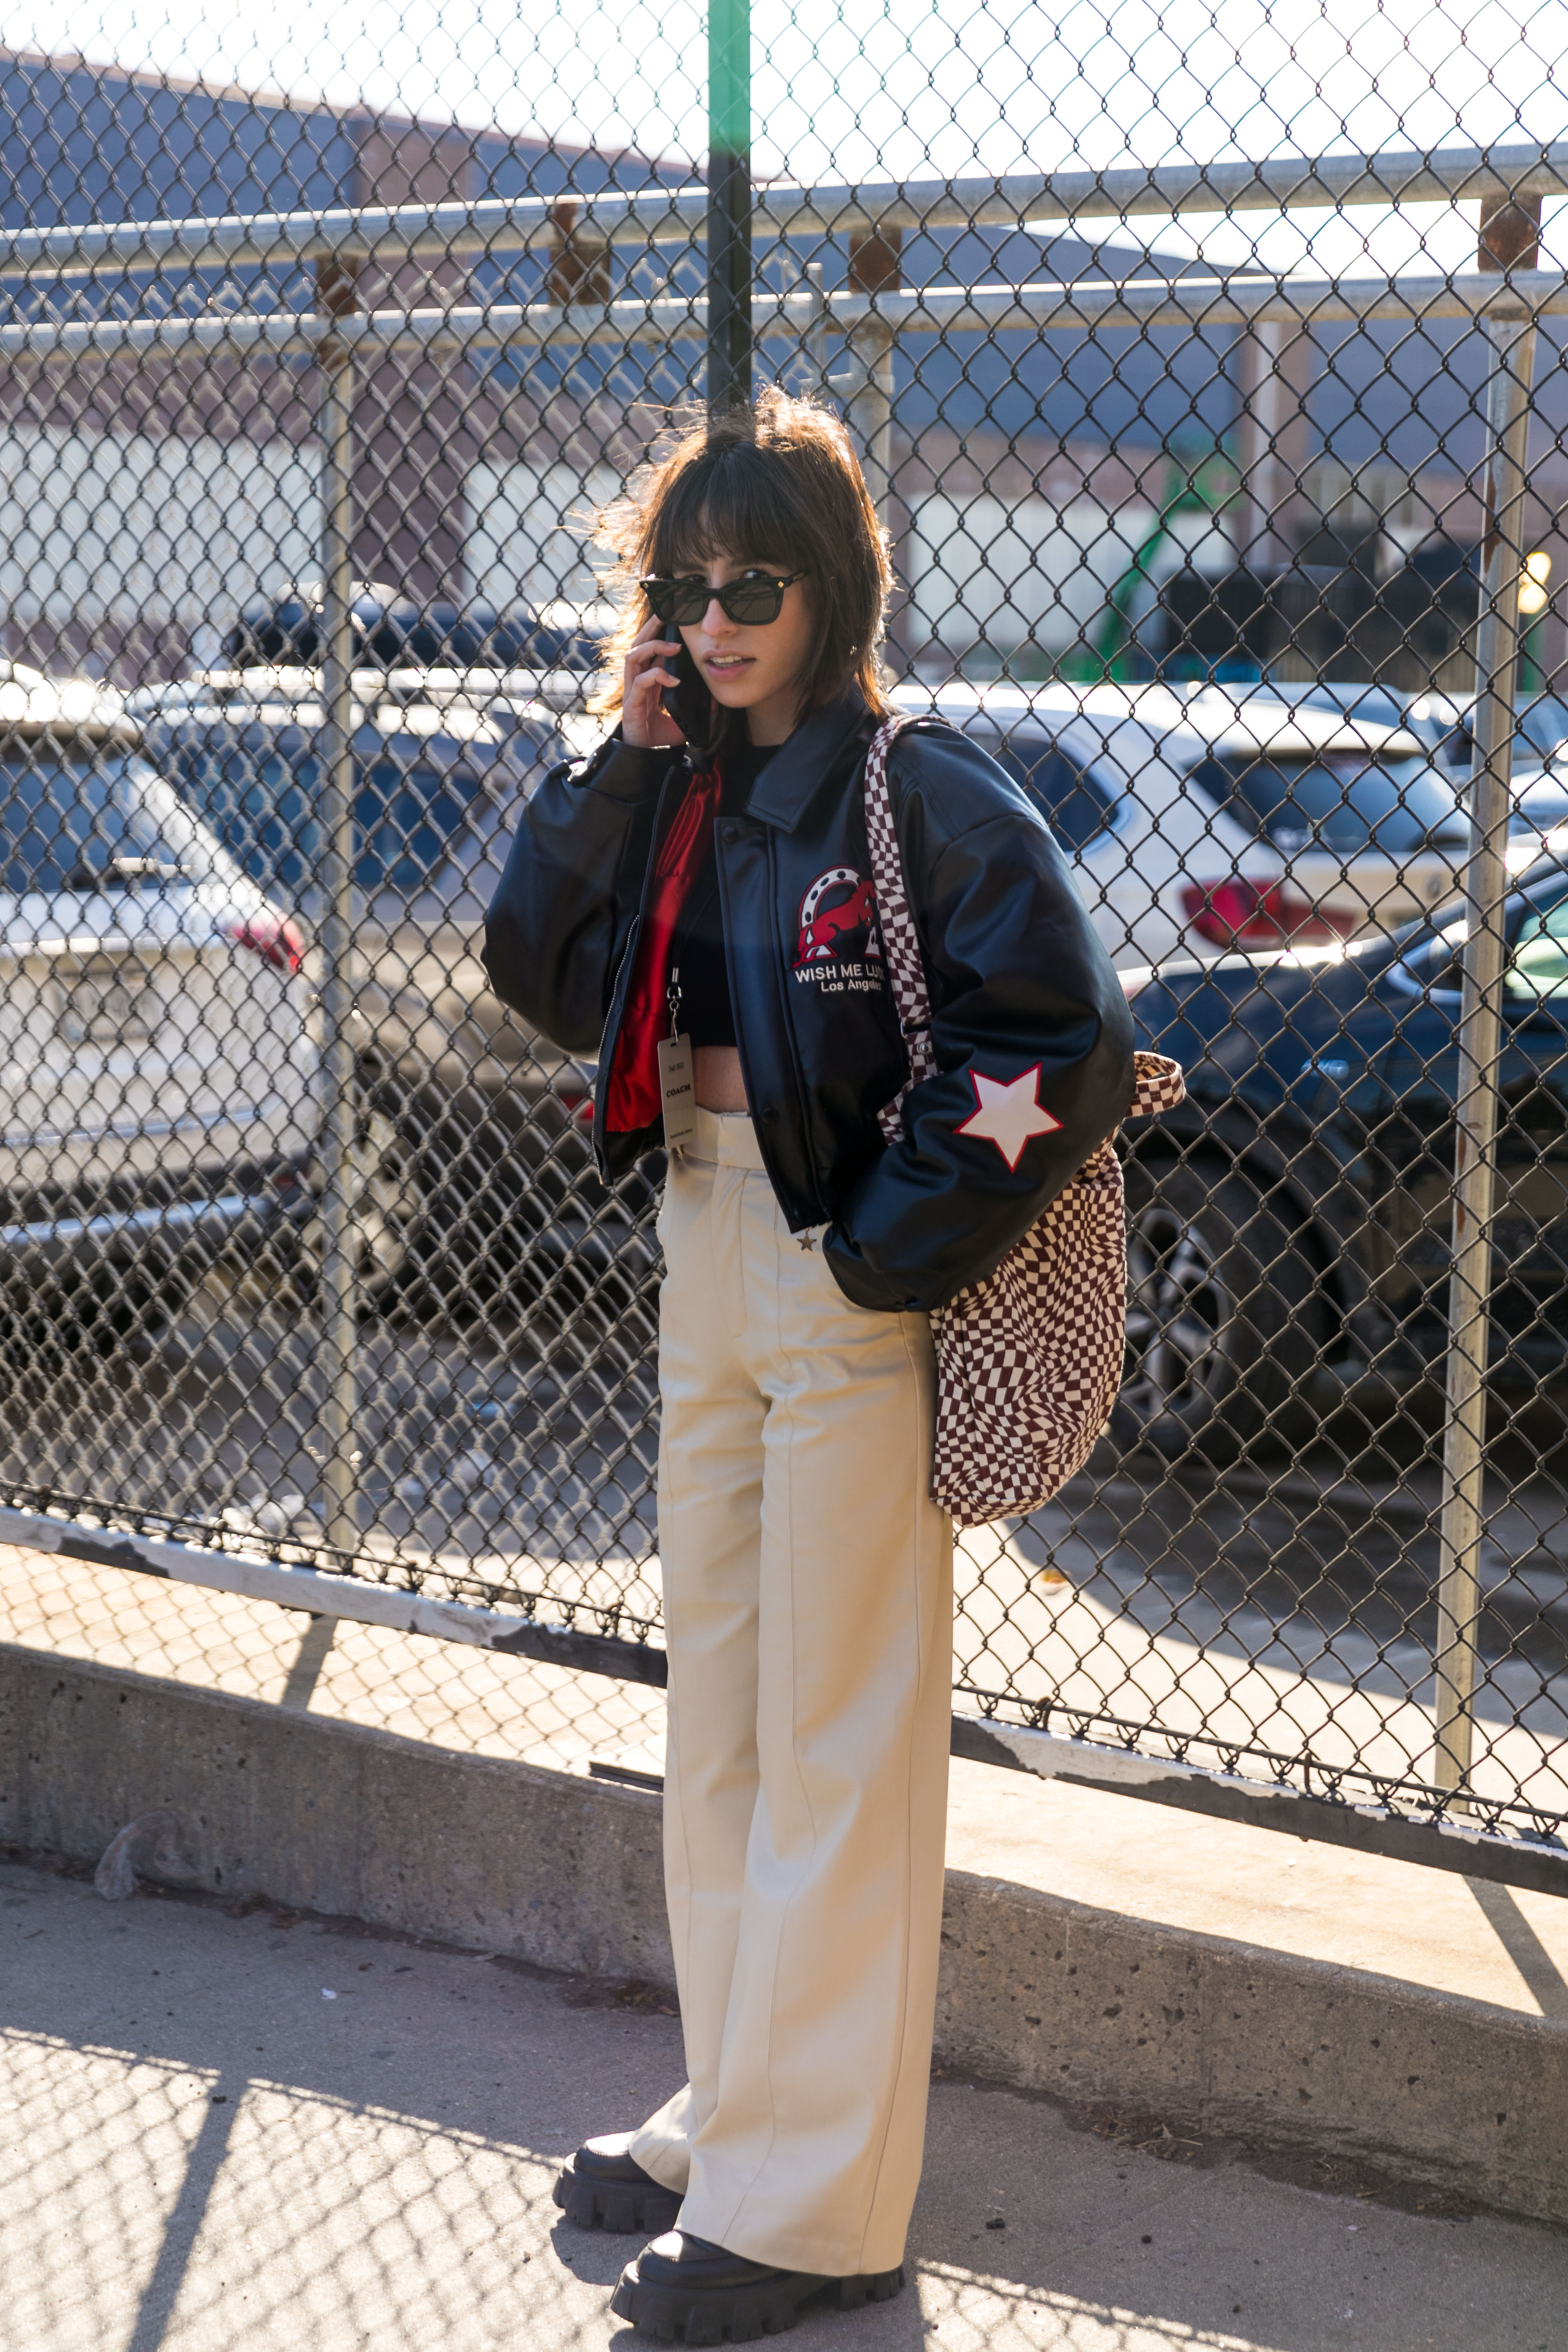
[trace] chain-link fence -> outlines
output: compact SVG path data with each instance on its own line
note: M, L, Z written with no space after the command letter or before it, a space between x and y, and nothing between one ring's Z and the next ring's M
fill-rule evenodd
M1094 1463L1047 1511L963 1542L954 1739L966 1752L1558 1885L1568 1812L1568 1515L1560 1410L1568 1326L1568 656L1552 588L1562 571L1568 159L1546 44L1468 81L1466 27L1387 11L1298 57L1260 15L1188 27L1115 5L1084 36L1001 3L904 32L830 6L749 29L743 7L616 17L563 1L528 26L409 8L363 67L279 16L280 98L194 17L99 40L116 63L3 54L0 808L7 1055L1 1440L12 1538L657 1686L663 1677L653 1484L657 1170L606 1189L587 1141L592 1071L529 1033L487 992L478 943L516 813L545 771L597 739L584 693L614 616L599 524L682 403L776 379L843 408L888 528L899 584L888 649L900 702L965 728L1026 783L1058 831L1148 1043L1187 1066L1184 1111L1125 1137L1132 1278L1125 1387Z

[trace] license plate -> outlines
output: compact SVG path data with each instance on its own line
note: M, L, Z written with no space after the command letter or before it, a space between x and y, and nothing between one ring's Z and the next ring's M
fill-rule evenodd
M149 1039L157 1010L154 993L145 976L108 959L89 961L75 966L57 965L51 984L58 1034L68 1044L107 1046Z

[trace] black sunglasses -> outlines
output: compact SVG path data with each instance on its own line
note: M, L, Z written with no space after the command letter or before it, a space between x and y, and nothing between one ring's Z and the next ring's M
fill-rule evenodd
M655 616L663 624L690 626L700 622L715 596L727 618L742 626L770 624L779 617L786 588L807 576L804 570L780 578L748 574L715 590L700 579L649 576L638 583Z

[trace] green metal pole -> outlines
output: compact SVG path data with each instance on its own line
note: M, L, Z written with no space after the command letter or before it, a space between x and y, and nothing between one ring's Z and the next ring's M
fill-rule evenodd
M752 366L751 215L751 0L709 0L710 118L707 232L708 272L708 401L716 413L751 397Z

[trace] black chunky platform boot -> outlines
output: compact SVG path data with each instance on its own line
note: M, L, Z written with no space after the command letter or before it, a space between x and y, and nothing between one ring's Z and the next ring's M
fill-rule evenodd
M790 2328L809 2304L847 2310L890 2299L902 2289L903 2271L837 2278L795 2272L755 2263L677 2229L654 2241L625 2269L612 2301L612 2310L644 2335L693 2346L718 2346L727 2337L735 2345Z
M552 2200L571 2225L589 2229L600 2224L609 2232L667 2231L673 2228L682 2200L680 2194L659 2184L629 2156L633 2134L601 2135L586 2142L567 2163L554 2183Z

